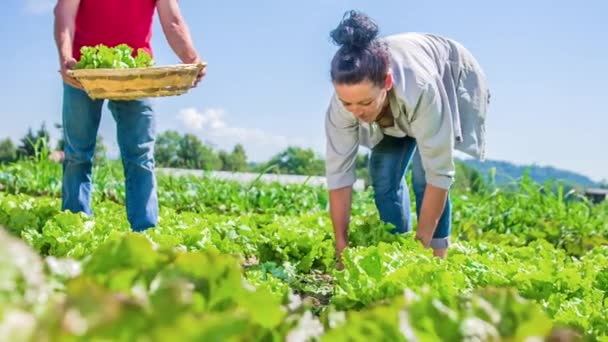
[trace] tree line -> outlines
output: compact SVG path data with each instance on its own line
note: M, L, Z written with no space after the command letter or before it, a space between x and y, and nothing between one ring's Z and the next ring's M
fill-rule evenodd
M224 171L285 174L290 174L314 176L323 176L325 172L324 160L312 150L295 146L289 146L273 156L267 162L255 163L248 161L245 147L241 144L235 145L231 151L216 150L193 134L182 134L173 130L167 130L157 136L155 148L155 163L157 167L207 170L207 171L218 170ZM63 151L63 140L59 140L54 147L50 146L50 134L44 122L39 129L35 130L29 128L24 137L15 144L8 138L0 140L0 164L13 162L20 159L32 157L36 154L36 146L41 144L50 150ZM488 182L477 169L456 160L456 180L453 188L478 192L487 189ZM359 155L356 162L357 177L364 180L367 186L370 181L367 167L370 153ZM107 149L101 136L98 136L94 162L98 163L107 159ZM61 131L61 125L55 124L55 128Z

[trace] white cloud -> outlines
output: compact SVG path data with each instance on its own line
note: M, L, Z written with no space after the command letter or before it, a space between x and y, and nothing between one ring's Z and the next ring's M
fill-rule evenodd
M223 130L227 128L223 118L225 113L221 110L215 109L210 109L203 112L199 112L194 108L187 108L180 111L177 115L178 118L186 127L196 131L201 131L209 129L216 130Z
M222 149L231 149L235 144L240 143L244 145L248 155L254 160L264 160L277 153L289 145L294 145L302 147L310 146L305 139L294 138L275 134L256 128L250 128L234 126L230 125L226 120L226 113L221 109L208 109L201 111L194 108L186 108L179 111L176 117L185 130L196 135L204 141L209 141L216 145Z
M51 12L56 2L57 1L51 0L25 0L25 10L27 13L36 15L45 14Z

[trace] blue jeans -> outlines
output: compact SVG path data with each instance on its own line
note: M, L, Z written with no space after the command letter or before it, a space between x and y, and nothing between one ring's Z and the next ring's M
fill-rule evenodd
M142 231L156 225L158 220L158 208L157 189L154 168L155 116L149 100L136 100L134 101L109 101L108 106L116 122L118 143L120 150L125 178L127 217L133 231ZM83 91L64 84L63 113L63 124L64 152L62 194L62 210L85 213L91 216L92 165L96 141L104 100L93 100Z
M415 139L410 137L398 138L385 135L379 144L372 149L369 165L371 184L374 190L374 199L382 221L393 224L395 228L390 232L395 233L404 233L412 230L412 224L410 206L410 195L405 178L406 171L412 159L412 184L416 202L416 213L419 218L426 185L425 175L419 153L416 148ZM451 202L448 194L446 205L434 234L431 247L435 249L447 248L449 243L449 237L451 230Z

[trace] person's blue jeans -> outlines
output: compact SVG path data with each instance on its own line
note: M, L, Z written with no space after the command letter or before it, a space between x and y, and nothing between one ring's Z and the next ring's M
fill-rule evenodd
M127 217L133 231L142 231L157 225L158 217L158 204L156 182L154 171L155 117L149 100L135 100L131 101L109 101L108 106L116 122L117 130L117 138L122 160L125 178ZM63 166L62 201L62 210L68 210L72 212L83 212L89 215L94 215L91 208L92 166L96 141L104 100L93 100L83 91L64 83L63 114L64 161Z
M425 174L416 145L415 139L410 137L398 138L385 135L379 144L372 149L369 164L371 183L374 193L374 199L382 221L394 225L393 233L404 233L412 230L412 224L410 208L410 194L405 178L406 171L411 162L412 166L412 184L416 202L416 213L419 218L426 185ZM445 208L434 234L431 247L435 249L447 248L449 244L449 238L451 231L451 202L448 196Z

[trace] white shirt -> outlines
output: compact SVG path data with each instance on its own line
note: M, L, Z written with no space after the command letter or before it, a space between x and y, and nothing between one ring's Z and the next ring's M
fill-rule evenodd
M382 140L384 134L399 136L409 135L416 139L428 183L443 189L449 189L455 177L454 153L455 149L481 160L485 159L485 118L490 96L485 74L471 53L458 43L450 39L431 34L417 33L405 33L382 38L388 45L391 58L391 70L394 82L390 104L395 126L383 131L376 122L370 124L358 121L353 114L347 111L334 93L326 114L325 125L327 142L326 147L326 173L329 190L352 185L355 181L355 164L359 145L372 148Z

